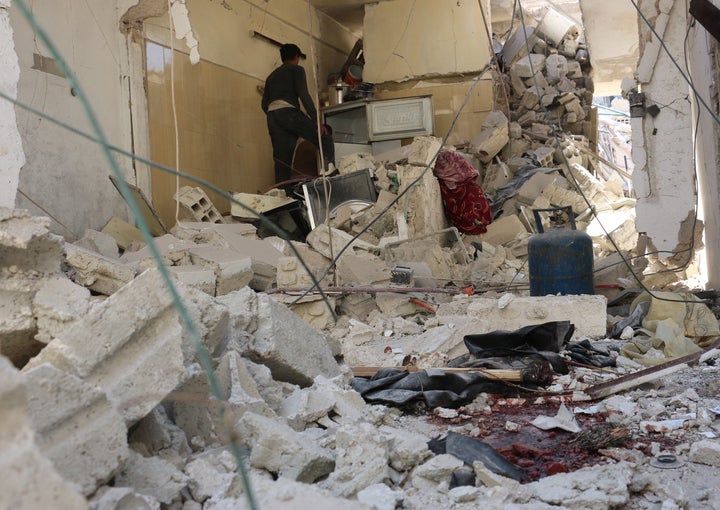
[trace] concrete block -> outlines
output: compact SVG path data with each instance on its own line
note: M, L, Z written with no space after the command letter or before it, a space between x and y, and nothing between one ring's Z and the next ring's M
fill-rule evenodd
M114 239L117 246L122 250L126 250L131 243L136 242L144 243L145 241L141 231L129 223L117 217L112 217L102 229L101 232L110 236Z
M390 442L386 436L377 433L376 427L368 423L361 422L357 423L349 423L340 427L336 434L336 466L327 481L320 484L337 496L344 497L354 496L364 488L377 483L382 483L390 474L389 466Z
M119 510L123 509L142 510L160 510L160 502L149 496L137 493L129 488L103 487L93 497L90 501L90 510Z
M359 294L351 294L344 297L341 299L339 308L342 314L361 321L365 320L370 313L375 310L379 310L373 296L369 294L357 293Z
M31 217L27 211L0 208L0 269L0 273L5 273L9 270L16 274L22 272L29 272L45 274L59 274L63 247L62 238L49 233L50 219L45 217Z
M441 304L438 308L437 315L454 314L465 314L471 317L486 320L497 330L514 330L532 324L539 324L550 321L559 321L568 320L576 326L573 339L590 338L603 338L606 334L606 297L598 295L574 296L513 297L501 310L498 299L474 297L456 297L449 305Z
M349 286L358 285L385 285L389 284L390 278L390 269L384 261L378 257L369 254L357 255L349 254L342 256L338 263L337 269L340 279L341 285Z
M90 292L87 288L76 284L64 277L53 278L44 279L33 300L32 307L37 327L36 340L46 344L55 337L59 335L73 323L85 316L91 307Z
M516 239L518 235L527 233L527 230L516 214L508 216L502 216L491 223L488 227L487 232L478 236L482 241L494 245L502 245Z
M83 237L74 243L75 245L98 253L106 257L113 259L117 259L119 256L119 251L117 243L113 237L107 234L90 229L87 229L84 234Z
M436 177L429 171L424 173L424 167L407 165L396 167L400 186L399 192L412 185L412 190L407 193L401 203L407 212L408 236L412 238L434 233L447 228L448 224L444 213L439 183ZM412 184L420 175L424 175L415 185Z
M237 465L234 457L228 450L221 448L200 454L183 468L189 479L188 487L193 498L197 502L201 503L209 499L222 500L230 488L236 476Z
M310 424L328 416L329 412L333 414L333 420L339 422L345 422L358 420L366 410L366 404L360 394L350 389L339 386L335 380L328 379L322 376L317 377L312 387L297 390L283 400L280 410L280 415L286 419L289 425L298 431L302 431Z
M373 252L377 251L377 246L358 239L353 240L353 236L343 231L337 229L329 228L325 225L320 225L309 233L306 239L309 245L315 250L328 259L335 257L346 245L350 244L350 247L343 253L354 253L358 251Z
M128 455L127 438L127 429L122 417L102 391L84 382L79 378L57 369L49 364L43 364L24 373L23 381L26 387L28 416L36 435L36 444L65 479L78 485L85 495L93 494L98 486L108 481Z
M258 306L256 293L247 286L241 289L216 298L217 302L227 307L230 315L229 325L230 329L229 336L234 339L243 338L242 342L245 342L244 338L255 331L258 325L257 314Z
M412 476L412 482L414 487L429 489L435 489L441 483L449 483L453 472L458 469L464 466L463 461L452 455L446 454L441 454L433 457L416 468Z
M207 247L198 247L190 251L192 263L213 270L216 276L216 296L220 296L243 288L251 282L254 275L252 269L252 262L250 258L241 256L235 251L230 249Z
M332 377L339 375L340 369L333 357L325 336L304 322L285 306L265 294L258 294L257 299L257 314L258 326L252 337L248 340L244 356L256 362L264 364L269 367L275 379L304 386L309 386L317 375Z
M259 394L256 384L239 354L234 351L229 351L221 359L215 371L216 376L224 401L219 403L212 395L205 371L198 364L189 368L191 377L180 386L176 393L178 397L173 406L176 424L182 429L193 444L200 444L197 440L201 440L205 445L226 440L227 430L222 430L226 423L236 423L246 411L267 416L275 415ZM227 414L225 423L221 422L221 410L223 406Z
M233 250L241 257L250 259L253 273L253 277L248 285L256 291L264 291L271 287L275 284L279 259L283 257L283 253L276 249L272 244L265 240L261 240L251 239L245 236L226 234L221 234L223 238L228 244L229 249Z
M532 125L532 124L536 122L538 117L537 112L530 110L519 117L517 121L522 127L528 127Z
M120 410L127 423L133 423L145 415L171 391L175 388L184 375L181 328L173 302L157 270L149 270L95 307L81 320L74 323L42 350L40 354L30 361L24 370L29 370L44 363L50 363L59 369L79 377L89 384L100 387Z
M214 270L192 265L182 265L180 266L170 266L167 268L170 274L174 276L177 281L189 287L195 288L211 296L215 296L217 278Z
M222 344L227 340L230 329L230 312L226 305L217 301L205 293L190 287L178 286L178 291L203 346L211 356L215 356L222 348ZM197 348L187 328L183 327L181 342L184 364L188 365L199 361L197 354Z
M545 58L543 55L532 53L521 58L512 65L511 69L519 78L532 78L535 73L543 71L545 64Z
M424 136L420 137L416 137L410 145L407 152L408 164L412 165L425 167L429 165L433 162L436 155L440 150L442 146L442 140L432 136Z
M553 84L557 83L567 75L568 71L568 64L567 60L564 56L557 54L552 54L547 57L545 62L546 68L546 76L549 84Z
M541 195L543 190L548 186L557 182L560 176L555 172L551 173L537 173L531 176L518 190L516 197L519 201L529 204L531 204Z
M161 503L168 504L179 498L181 490L186 487L189 478L171 463L156 457L145 457L131 450L130 455L122 468L115 478L115 487L128 487L141 494L153 497Z
M278 260L277 273L277 283L278 287L308 286L313 283L310 274L314 275L316 279L321 277L325 272L329 265L330 260L313 250L306 248L298 251L305 263L310 268L310 273L304 268L296 256L290 256L282 257ZM323 285L331 284L332 280L333 270L322 280Z
M197 247L197 244L191 241L180 239L170 234L166 234L153 240L164 265L171 266L191 265L190 250ZM122 263L136 267L138 270L143 271L157 265L152 253L150 247L146 246L138 251L125 253L119 258Z
M537 159L541 167L549 168L553 167L555 149L551 147L543 146L532 152Z
M300 303L290 306L291 310L306 323L319 330L323 330L330 329L333 325L335 321L330 310L335 310L337 303L336 298L328 297L329 305L321 298L317 298L313 301ZM333 356L339 356L341 352L335 349L331 343ZM287 296L294 300L297 296Z
M363 503L376 510L395 510L404 501L404 492L392 489L387 485L383 483L379 483L368 486L357 493L357 498L359 502Z
M706 440L702 440L692 444L688 457L691 462L717 467L720 467L720 446L716 441Z
M131 267L116 260L105 257L95 252L66 243L65 248L66 263L72 268L71 277L74 282L98 293L106 295L110 295L135 278L135 270Z
M475 152L479 160L484 163L490 162L509 141L509 122L506 116L500 111L493 111L488 115L483 123L482 129L478 136L474 137L469 143L475 148Z
M128 441L137 449L138 445L142 446L143 451L150 455L159 457L170 462L179 467L183 466L192 452L185 434L167 415L165 408L162 404L157 406L134 426Z
M281 421L251 413L246 413L237 425L238 430L250 451L249 461L252 466L265 469L279 476L306 483L311 483L327 475L333 471L335 464L332 451L316 445Z
M265 401L276 414L279 414L283 400L297 389L296 385L274 380L270 369L263 365L255 363L245 358L242 358L249 372L256 384L259 393Z
M16 510L33 510L49 508L83 510L88 508L85 498L76 488L61 477L50 462L40 451L35 442L34 434L26 415L25 388L18 373L6 358L0 357L0 433L0 471L3 475L0 479L0 492L4 508Z
M37 326L33 311L33 302L38 282L20 277L0 278L0 354L7 357L18 367L22 367L43 348L44 344L34 339L37 332Z
M423 435L398 428L382 425L379 430L383 434L389 438L390 455L389 462L392 468L401 472L409 471L433 455L427 445L427 437Z
M351 173L362 170L375 168L375 161L371 153L357 152L341 158L338 162L337 168L340 175L350 174Z
M224 222L221 215L204 191L199 187L184 186L174 195L174 199L178 201L181 209L189 218L199 222L220 223Z

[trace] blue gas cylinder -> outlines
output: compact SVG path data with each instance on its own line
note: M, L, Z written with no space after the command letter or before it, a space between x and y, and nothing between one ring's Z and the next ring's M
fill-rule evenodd
M593 252L592 241L589 235L576 229L571 206L562 208L540 209L533 210L539 233L532 236L528 243L528 254L530 289L530 296L594 294L593 273ZM565 211L569 217L572 228L555 228L544 231L539 213L545 211Z

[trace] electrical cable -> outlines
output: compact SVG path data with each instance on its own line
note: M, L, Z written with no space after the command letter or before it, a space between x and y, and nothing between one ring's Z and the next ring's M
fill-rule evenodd
M172 0L168 0L168 20L170 32L170 77L171 99L174 132L175 168L180 170L179 137L179 130L177 114L177 108L175 90L175 64L174 37L175 33L174 26L174 21L172 15ZM175 221L179 222L180 204L180 177L176 174L175 183L176 187L175 200Z
M660 301L683 302L696 303L696 301L691 301L665 298L657 295L647 288L636 273L634 269L623 254L615 241L600 220L593 206L581 188L577 179L571 171L568 172L577 191L581 196L589 209L598 222L605 235L627 268L630 273L637 282L642 290L648 293L652 298ZM538 97L538 104L545 114L554 139L558 147L561 147L556 125L552 121L550 114L547 108L542 104L541 97ZM531 54L531 50L527 33L527 28L524 18L524 12L521 0L515 0L518 5L525 43L526 50L529 56ZM537 80L532 59L528 59L529 64L533 79L534 85L537 91L541 90ZM570 165L563 151L559 151L565 165L570 171Z
M198 359L205 372L211 392L216 399L221 402L225 400L212 366L209 355L171 277L168 270L162 262L162 258L146 223L142 217L139 208L124 179L121 171L110 150L108 141L83 89L77 81L57 48L29 9L24 0L16 0L19 10L32 29L40 38L63 72L68 82L75 91L87 118L102 146L102 151L118 181L120 191L127 202L134 216L138 219L139 227L157 264L158 269L188 332L193 342ZM242 478L248 504L252 510L256 510L257 507L244 460L244 456L236 439L230 434L230 447ZM225 414L224 406L220 411L221 421Z

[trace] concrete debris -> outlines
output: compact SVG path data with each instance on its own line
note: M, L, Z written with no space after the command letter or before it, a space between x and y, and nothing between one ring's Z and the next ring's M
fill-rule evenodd
M97 486L108 481L128 456L127 429L122 417L108 399L103 391L84 382L79 378L64 372L47 363L26 371L22 376L26 388L28 417L35 432L36 443L64 478L78 485L85 495L93 494Z
M6 358L0 356L0 413L3 418L0 424L0 447L3 453L0 457L0 464L3 474L0 484L0 499L3 507L24 510L31 510L41 508L60 508L87 509L88 505L82 495L73 485L62 478L49 459L45 457L36 443L33 432L26 413L25 387L19 374Z
M697 262L659 258L645 236L635 230L635 201L624 166L595 154L627 154L629 126L607 128L611 140L599 135L588 52L577 20L551 6L532 11L537 26L516 26L498 55L506 96L463 136L453 133L454 148L426 135L382 154L354 153L338 160L340 175L368 169L378 197L374 205L346 203L333 210L329 222L306 234L298 223L287 239L267 236L256 215L235 204L225 220L201 188L184 186L178 196L185 220L154 240L160 261L130 224L113 217L100 232L90 230L72 244L49 232L51 220L0 208L0 355L0 406L1 508L226 510L249 508L230 439L246 451L252 489L261 508L296 509L488 508L493 509L718 508L720 492L711 482L720 474L717 380L717 345L701 335L690 340L693 357L668 360L663 346L648 340L646 359L661 366L646 370L628 351L650 327L641 321L608 338L608 326L624 319L608 315L609 299L631 301L635 274L647 287L677 290L697 271ZM353 372L398 368L449 378L488 369L470 366L465 337L549 322L568 321L574 326L572 347L582 346L589 363L570 362L540 394L496 380L498 389L428 417L420 400L395 408L369 404L350 385ZM596 295L528 296L528 240L539 231L532 210L571 206L576 225L593 239ZM468 178L486 193L493 219L482 236L463 235L447 222L441 186L432 169L440 150L453 151L478 170ZM434 453L437 439L450 430L483 440L529 474L521 483L501 475L480 461L471 466L451 455ZM235 193L235 198L264 214L298 205L278 189L265 195ZM196 344L156 264L167 268L200 341ZM652 323L682 336L689 322L666 311ZM658 50L652 42L643 56L637 77L642 83L651 77ZM682 470L659 470L648 462L663 455L688 465ZM696 248L702 245L702 222L687 221L683 228L694 236ZM316 278L326 290L327 301L315 291L299 296ZM671 2L663 2L656 25L664 30ZM528 431L542 435L541 446L526 444ZM542 217L542 229L555 227L555 218ZM564 454L572 449L584 459L574 463ZM532 424L568 430L560 433L535 429ZM442 186L460 185L449 177Z

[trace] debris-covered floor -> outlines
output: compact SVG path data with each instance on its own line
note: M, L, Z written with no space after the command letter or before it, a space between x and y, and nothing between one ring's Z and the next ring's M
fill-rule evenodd
M586 49L570 26L557 41L544 38L541 19L532 46L510 36L495 80L506 92L473 139L453 147L430 135L383 154L355 153L338 161L339 177L354 176L371 187L370 194L335 207L324 222L305 234L293 190L241 197L259 211L271 211L290 238L279 238L240 207L223 217L200 188L185 187L177 198L185 217L168 232L154 232L161 265L136 228L117 217L76 241L50 234L50 221L19 210L0 209L0 453L2 508L225 510L245 508L422 509L429 508L720 509L720 420L718 326L714 292L694 292L695 264L652 256L634 227L634 204L626 174L607 158L623 150L622 126L607 127L611 140L594 140L593 99ZM592 240L594 294L529 296L528 241L560 220L571 221ZM535 220L533 210L565 208L566 213ZM178 291L170 293L161 266ZM308 290L315 278L325 291Z

